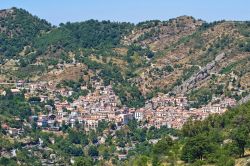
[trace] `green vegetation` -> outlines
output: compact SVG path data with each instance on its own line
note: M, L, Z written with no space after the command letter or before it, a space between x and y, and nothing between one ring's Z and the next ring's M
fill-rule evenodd
M167 65L167 66L163 68L163 71L168 71L166 72L170 73L174 71L174 69L171 65Z
M225 20L220 20L222 21L216 21L209 23L204 22L200 28L198 29L201 31L203 31L215 26L216 25L220 24L221 23L225 22Z
M144 45L145 40L158 37L161 33L161 26L177 26L173 28L186 28L182 24L172 20L165 22L156 20L143 22L136 25L116 22L90 20L83 22L62 24L58 27L53 27L45 21L31 15L24 10L13 8L13 13L7 13L7 17L1 17L0 26L0 62L3 66L0 71L1 75L6 73L12 82L22 79L30 80L34 76L45 76L48 71L59 69L64 70L66 66L79 67L81 77L78 81L64 80L57 84L57 88L66 88L73 93L69 96L55 95L59 100L71 103L80 96L86 96L89 92L94 91L95 87L89 81L96 80L103 82L105 86L111 85L115 93L120 98L121 104L130 107L139 108L144 106L145 100L156 96L158 92L169 93L175 86L179 86L199 70L198 65L204 66L213 60L220 52L226 52L225 63L217 64L215 69L223 67L219 74L225 74L225 76L212 75L209 84L193 90L188 94L188 99L193 101L190 106L197 108L207 104L212 100L212 96L219 97L223 96L233 97L238 100L248 94L248 87L241 89L241 80L249 71L248 63L250 59L247 54L250 50L249 22L236 23L230 27L236 28L241 36L238 38L230 33L222 33L218 30L219 35L212 39L205 33L216 30L215 26L223 22L205 23L193 33L182 37L177 36L178 40L161 52L154 52L150 48L158 49L156 45ZM113 122L100 121L96 130L84 131L84 122L76 120L75 127L71 128L64 121L61 126L54 124L61 132L45 132L38 127L32 118L41 113L48 113L45 104L54 107L54 101L41 102L41 98L36 93L25 99L23 91L19 94L14 94L6 88L6 95L0 95L0 151L10 151L18 148L16 157L9 158L0 156L0 165L42 165L41 160L51 158L56 155L58 165L68 165L71 160L75 161L73 165L106 165L111 163L115 165L155 166L164 165L176 165L180 163L191 165L207 165L230 166L235 165L235 159L249 156L250 140L250 103L234 108L222 115L212 115L203 121L188 121L181 130L171 129L165 126L146 128L142 127L149 121L139 122L134 119L122 126ZM128 45L122 45L121 40L132 31L138 29L147 30L135 42ZM174 83L165 87L153 85L154 80L164 75L164 80L169 75L173 76L176 72L176 77L172 79ZM4 127L6 122L11 128L24 129L25 133L13 138ZM145 97L140 90L140 82L143 78L147 87L155 86ZM231 80L235 93L227 88L229 78L227 74L233 72L240 78ZM167 57L165 53L170 53L176 49L181 49L173 53L174 57ZM126 155L128 159L118 160L118 155ZM246 53L247 58L238 60L235 55L245 56ZM174 31L169 31L167 35L179 35ZM14 65L8 63L10 58L15 60ZM87 90L81 90L81 85L87 86ZM159 56L164 59L157 63ZM233 62L228 59L234 56ZM144 78L139 77L143 72ZM62 111L68 111L64 107ZM43 95L50 95L50 92Z
M232 72L232 71L239 63L240 62L235 62L233 63L232 63L227 66L223 68L222 69L220 72L220 74L227 74L231 72Z
M145 29L157 26L158 25L160 25L158 24L162 22L159 20L149 20L151 21L146 21L138 23L137 26L138 27L144 29Z
M177 19L172 19L168 21L163 21L155 20L142 22L136 25L130 23L90 20L82 22L60 24L60 27L53 27L45 21L33 16L24 10L14 8L12 13L8 13L7 17L3 17L3 21L1 21L1 27L7 31L1 31L0 35L4 37L0 42L0 51L4 53L4 56L0 56L0 63L4 64L6 61L4 57L12 57L17 60L13 70L1 70L0 72L7 73L7 78L16 79L30 79L34 76L44 76L46 79L46 73L58 67L57 64L63 65L67 64L76 65L76 63L82 63L88 66L86 70L87 75L92 72L97 75L103 80L105 85L114 85L114 89L121 99L122 103L130 107L138 107L143 106L145 96L140 92L140 88L137 82L140 73L145 71L150 66L152 62L158 65L157 59L161 56L167 55L164 53L180 49L184 46L190 48L185 54L192 56L188 65L192 64L192 67L184 67L178 62L174 62L175 66L172 65L173 61L166 57L167 62L166 66L161 69L154 67L151 71L155 72L149 75L150 78L145 81L151 86L149 80L155 79L159 76L163 74L167 77L168 74L174 71L177 73L183 72L182 76L173 81L172 85L163 85L166 87L156 87L148 93L148 96L154 97L158 92L170 92L175 86L179 86L186 80L199 70L198 65L204 66L209 62L214 59L217 54L225 50L230 49L233 44L237 43L240 51L247 51L248 40L249 22L235 22L235 26L245 38L236 40L225 32L208 43L205 33L215 30L214 27L223 23L224 21L209 23L204 23L192 33L182 36L175 41L166 50L160 51L155 48L157 52L151 51L152 45L145 45L144 40L161 35L161 28L165 26L181 28L186 26ZM138 29L145 30L145 33L139 37L139 41L135 41L127 45L122 45L121 41L125 35L131 35L132 30ZM76 98L81 94L87 95L87 91L76 91L79 88L72 88L75 92L74 95L66 100L71 101ZM222 69L221 73L227 73L233 70L240 65L230 64ZM243 75L248 71L244 68L240 74ZM194 18L186 17L189 19L193 19L193 23L197 22ZM201 55L195 56L197 52L201 52ZM169 32L172 35L177 35L173 30L173 34ZM8 34L15 35L11 38ZM5 52L11 51L11 54Z
M31 114L31 109L27 101L25 101L24 96L23 94L14 95L10 90L6 90L6 95L4 96L0 96L0 107L1 117L6 117L7 119L11 119L11 117L16 116L23 120L24 119L28 119L28 118ZM14 124L17 124L13 121L14 122L10 124L16 125Z
M155 55L154 54L149 48L143 48L140 46L132 45L130 46L129 46L127 54L127 56L132 56L137 53L138 54L141 56L143 56L143 55L149 58L151 58Z
M192 67L185 69L183 72L182 78L183 80L184 81L190 78L195 72L199 71L199 67L197 66L192 66Z
M153 37L158 36L160 32L160 29L154 28L153 27L150 31L146 32L143 34L137 39L138 41L139 42L144 40L149 39Z
M183 127L181 131L181 135L179 135L179 139L175 141L168 137L162 137L160 141L154 145L147 145L143 152L136 154L132 161L130 157L127 163L134 163L134 165L139 165L139 161L154 165L169 164L175 165L179 161L181 160L194 165L210 165L208 164L223 166L221 165L231 166L235 165L235 159L239 157L244 157L246 149L250 148L250 136L249 138L250 129L249 127L250 121L248 120L250 116L250 103L248 103L233 109L227 112L223 115L213 115L209 117L203 121L188 121Z
M248 70L247 66L246 68L241 68L241 66L243 66L247 65L247 64L250 60L249 56L248 58L247 56L246 58L238 60L238 61L233 62L226 66L221 69L220 74L228 74L232 72L232 71L238 75L242 75L248 71Z
M191 104L191 107L193 107L197 108L203 105L206 105L211 101L212 97L212 91L209 89L203 88L199 88L201 89L191 91L191 93L189 95L189 99L190 101L194 101L195 102Z
M4 56L9 58L14 56L16 55L23 50L24 46L26 46L31 45L34 41L35 38L39 35L50 30L51 29L51 25L47 22L38 18L33 16L26 11L22 9L12 8L13 12L5 17L1 18L0 27L5 28L7 32L1 33L0 34L0 50L4 55ZM12 33L12 36L8 35Z
M239 30L240 34L246 37L250 37L249 32L250 34L250 22L248 21L243 21L245 22L240 22L236 23L236 25Z
M246 52L250 52L250 41L245 41L247 42L243 42L239 44L240 51L241 50Z
M52 45L58 47L62 47L67 50L76 50L80 48L114 47L119 44L122 36L130 32L133 25L128 23L117 23L108 21L104 21L100 22L95 20L90 20L85 22L77 23L72 23L60 24L60 27L51 31L51 32L42 36L36 40L35 45L36 48L46 48Z
M26 79L33 76L34 75L41 76L46 70L45 66L43 65L28 65L28 66L20 68L19 70L13 72L13 75L20 79Z
M128 106L128 107L132 107L139 108L143 106L144 106L145 100L143 96L139 90L138 87L127 82L125 82L121 84L115 84L113 88L115 92L119 97L123 105L124 104Z
M210 62L215 59L216 56L225 50L230 48L230 46L234 41L232 37L231 39L231 37L227 35L222 35L224 36L219 37L211 44L209 46L206 50L205 54L203 55L199 61L201 65L204 65Z

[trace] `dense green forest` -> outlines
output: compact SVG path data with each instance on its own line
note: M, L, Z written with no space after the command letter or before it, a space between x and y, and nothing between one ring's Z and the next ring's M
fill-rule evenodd
M0 35L0 51L7 57L12 57L16 55L22 51L25 46L27 46L32 45L35 40L35 38L42 34L43 34L51 30L52 26L46 21L33 16L26 11L22 9L12 8L13 13L8 14L6 17L1 18L0 23Z
M76 23L72 23L60 24L60 27L51 31L51 32L39 38L35 41L35 48L45 48L52 45L57 47L61 47L67 50L76 50L80 48L86 48L109 47L113 47L119 44L122 36L130 32L133 27L133 24L127 23L118 23L107 21L102 21L102 22L95 20L84 21L86 22Z
M0 38L1 38L0 43L1 44L0 51L3 52L6 57L12 57L16 55L22 51L25 46L32 46L36 50L40 52L45 50L51 46L58 48L62 48L68 51L76 50L81 48L114 47L120 43L121 37L125 35L131 31L134 25L129 23L124 23L105 21L89 20L84 22L78 23L72 23L60 24L60 28L53 27L46 21L33 16L26 11L22 9L12 8L10 13L0 21L0 26L3 27L2 32Z

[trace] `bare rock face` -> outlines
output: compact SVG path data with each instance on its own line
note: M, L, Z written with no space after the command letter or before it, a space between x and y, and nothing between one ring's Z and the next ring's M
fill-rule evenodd
M225 53L220 53L222 54L217 55L215 59L215 62L219 62L220 61L225 57Z
M175 87L173 91L174 93L179 94L181 93L182 94L187 92L192 89L196 87L199 83L200 82L208 78L209 77L211 72L216 73L218 73L219 72L215 70L216 63L220 62L225 56L225 53L220 53L222 54L217 55L215 59L216 60L214 60L206 65L205 67L201 68L199 72L190 77L189 79L182 83L182 85Z

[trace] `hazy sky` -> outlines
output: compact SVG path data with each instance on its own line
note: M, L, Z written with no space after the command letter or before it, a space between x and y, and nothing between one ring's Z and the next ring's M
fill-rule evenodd
M89 19L107 20L118 21L127 21L136 23L142 21L155 19L166 20L179 16L184 15L194 16L196 18L200 18L207 21L212 21L225 19L228 20L250 20L250 0L0 0L0 9L3 9L13 7L24 8L33 14L45 19L55 25L57 25L62 22L70 21L71 22L88 20Z

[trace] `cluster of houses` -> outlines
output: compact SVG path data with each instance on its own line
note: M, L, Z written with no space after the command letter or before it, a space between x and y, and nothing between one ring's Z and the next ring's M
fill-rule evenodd
M186 121L191 118L192 119L201 120L207 117L211 114L220 114L225 112L228 107L232 107L236 105L235 99L225 98L216 104L210 104L197 109L193 108L189 108L189 102L187 98L183 96L171 97L165 94L160 95L151 99L146 102L144 107L139 109L131 108L121 105L119 98L115 94L111 86L104 86L100 81L91 81L92 85L96 89L85 96L81 96L77 99L70 103L66 100L59 100L58 95L69 97L73 94L73 90L66 88L56 88L49 82L30 83L24 86L25 82L19 81L15 89L10 90L14 93L20 93L20 89L26 89L25 97L29 98L35 95L40 98L40 102L45 102L49 100L53 100L55 105L45 105L46 113L41 114L30 117L30 119L35 121L38 127L53 131L59 131L62 125L68 125L73 127L77 124L83 125L85 130L96 129L100 121L107 121L115 123L119 126L127 124L129 120L134 119L143 122L143 127L149 127L154 126L158 128L162 126L167 126L170 128L181 128ZM88 90L87 86L81 86L81 90Z
M165 125L169 127L169 128L173 128L180 129L186 121L190 119L197 120L203 120L211 114L221 114L227 111L228 107L232 107L236 105L236 100L229 98L224 98L220 103L207 105L200 108L189 108L189 102L186 97L170 97L167 95L163 95L154 98L146 102L145 107L134 111L134 118L140 121L145 121L147 122L145 126L148 127L154 126L158 128Z
M236 105L236 100L231 98L215 99L216 102L211 103L200 108L190 108L190 101L188 101L187 97L181 96L174 97L166 94L162 94L147 101L146 102L144 107L136 109L127 107L122 105L118 97L114 92L111 86L104 86L102 82L95 80L90 82L94 90L90 91L87 86L83 85L79 88L90 92L85 96L80 96L69 103L65 98L72 96L75 92L71 88L54 86L52 82L25 83L24 81L19 81L15 84L16 86L11 91L14 95L20 93L25 89L25 97L33 104L32 102L45 102L44 110L38 114L30 116L30 123L26 122L25 126L29 125L30 127L35 124L38 127L47 131L56 132L60 135L60 130L64 128L64 126L76 127L80 126L84 128L85 131L96 130L101 121L108 121L116 124L118 130L130 120L135 119L140 122L140 127L144 127L148 128L152 126L159 128L162 126L179 129L190 119L197 120L202 120L212 114L221 114L227 111L228 107L232 107ZM13 128L6 124L1 124L1 128L5 130L7 134L12 137L18 138L24 134L24 128ZM127 152L135 147L135 143L132 143L132 146L122 148L118 146L115 148L120 152L115 153L120 161L127 158L127 154L121 152ZM38 147L44 150L42 147L43 141L39 138L39 142L27 142L25 145L26 148ZM16 153L16 148L10 152L6 150L0 151L1 156L10 156L15 157ZM103 144L109 133L105 129L103 136L98 137L98 143ZM54 155L48 159L41 159L42 163L48 163L52 161L55 163L57 159ZM33 97L40 99L33 101L29 100ZM6 95L6 91L2 91L1 94ZM148 140L156 143L158 139L156 140ZM51 143L54 144L55 140L51 139ZM16 117L16 121L21 120ZM115 130L112 130L114 136ZM103 156L99 156L100 159ZM48 101L53 101L52 103Z

